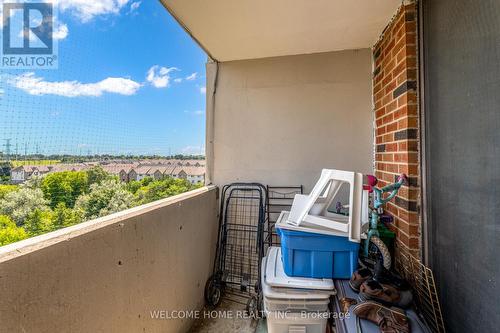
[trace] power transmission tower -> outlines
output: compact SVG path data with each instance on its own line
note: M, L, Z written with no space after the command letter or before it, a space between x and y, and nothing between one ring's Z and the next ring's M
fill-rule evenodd
M6 157L7 162L10 162L11 149L12 145L11 143L11 139L9 138L10 139L5 139L6 143L4 144Z

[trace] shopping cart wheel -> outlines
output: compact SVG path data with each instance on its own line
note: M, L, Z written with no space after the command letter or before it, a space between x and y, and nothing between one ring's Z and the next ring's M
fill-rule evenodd
M206 282L204 294L207 304L211 306L216 307L220 304L222 296L222 287L220 282L215 276L211 276Z
M258 298L255 296L251 296L248 300L246 306L246 308L247 314L253 318L259 318L259 309Z

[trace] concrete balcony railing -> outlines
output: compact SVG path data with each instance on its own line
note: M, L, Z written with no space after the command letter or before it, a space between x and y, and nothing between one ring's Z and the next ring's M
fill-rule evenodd
M217 232L217 200L215 187L205 187L200 189L37 237L0 248L0 332L186 332L193 322L188 319L153 319L151 313L155 311L198 310L204 306L203 293L205 281L211 273Z

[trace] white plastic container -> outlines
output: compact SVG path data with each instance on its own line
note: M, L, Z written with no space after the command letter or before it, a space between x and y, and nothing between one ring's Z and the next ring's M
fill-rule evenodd
M327 325L328 312L320 313L289 313L283 314L279 312L270 312L267 317L267 327L268 333L325 333Z
M328 306L329 300L303 300L281 299L275 299L264 297L264 311L269 312L291 312L295 313L302 312L324 312L328 311Z
M290 278L281 276L280 271L280 265L275 265L280 263L280 248L271 247L267 257L263 257L262 264L261 281L263 294L264 308L265 314L267 318L267 327L269 333L325 333L329 313L328 306L331 296L336 294L335 287L330 285L329 281L320 279ZM269 285L269 277L278 281L282 285L295 285L310 287L318 287L321 289L273 287ZM330 288L326 291L324 288ZM265 272L269 272L270 276Z
M314 278L292 277L286 275L284 271L283 264L281 257L282 256L280 247L270 247L267 256L266 264L262 266L262 271L265 272L265 284L271 287L293 288L286 294L291 295L298 294L298 297L294 295L294 298L311 299L318 299L318 295L324 294L328 295L332 295L336 293L333 281L332 279L318 279ZM317 291L326 291L322 293Z

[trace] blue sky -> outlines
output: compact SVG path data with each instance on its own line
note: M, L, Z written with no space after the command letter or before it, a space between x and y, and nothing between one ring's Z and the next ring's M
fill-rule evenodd
M0 140L10 138L13 154L16 150L19 154L39 152L46 154L57 153L88 154L136 154L203 153L205 138L205 65L207 57L194 41L188 36L157 0L59 0L56 29L59 65L57 70L1 70L0 93Z

